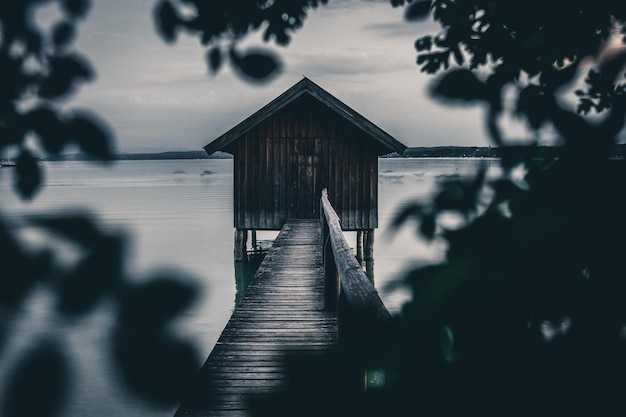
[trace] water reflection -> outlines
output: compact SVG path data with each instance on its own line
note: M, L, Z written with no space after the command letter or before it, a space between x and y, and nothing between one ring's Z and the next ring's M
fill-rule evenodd
M256 251L247 254L242 260L234 262L236 289L235 303L238 304L259 267L265 257L266 251Z

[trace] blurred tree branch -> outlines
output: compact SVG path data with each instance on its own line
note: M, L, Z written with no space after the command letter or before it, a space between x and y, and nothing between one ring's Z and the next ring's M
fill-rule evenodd
M220 0L209 2L198 0L160 0L154 10L155 24L160 35L166 42L174 42L181 31L188 32L198 37L202 45L208 48L207 55L207 62L212 73L217 73L224 63L229 61L236 73L244 79L250 81L266 81L279 74L281 67L280 59L267 48L260 48L242 51L237 46L252 32L261 31L263 41L281 46L287 46L291 39L292 33L301 28L309 10L326 4L328 0L286 0L238 1Z
M194 300L195 288L175 272L149 278L148 283L140 285L125 270L126 243L123 235L102 229L89 214L72 212L62 215L44 215L25 219L27 225L46 235L48 244L44 248L34 249L20 239L19 228L0 218L0 263L3 272L0 276L0 359L8 373L4 392L0 393L0 413L4 416L59 416L63 414L72 381L72 357L53 328L45 335L34 336L31 349L22 352L17 362L9 364L3 354L13 327L24 313L24 306L37 290L44 289L55 302L43 317L64 319L68 325L88 316L107 301L115 307L111 312L118 316L115 328L109 329L115 350L111 355L130 391L146 400L173 405L180 401L199 364L194 347L171 330L171 321ZM16 168L5 173L13 173L15 189L21 198L27 200L35 198L43 183L43 169L32 154L36 151L55 156L73 145L99 162L109 163L113 154L113 133L98 116L86 110L67 110L64 102L85 82L93 81L95 72L86 58L71 47L81 21L88 15L90 0L21 0L0 2L0 156L16 155ZM38 25L34 15L41 7L56 7L60 16L49 31ZM69 243L77 255L72 265L62 264L55 255L58 250L55 238ZM163 367L152 366L159 362L167 365ZM141 317L134 314L139 308Z
M428 415L457 415L461 413L542 415L572 413L611 414L622 407L621 394L626 387L626 312L623 255L626 251L623 188L626 171L623 162L610 160L608 151L617 142L624 126L624 51L601 55L610 39L623 48L626 4L607 0L579 1L391 0L391 6L404 6L406 19L418 22L429 17L441 25L441 32L416 40L417 62L425 73L438 74L431 93L439 100L487 105L486 123L494 144L504 147L509 141L499 129L498 119L507 108L502 97L508 87L517 92L513 112L528 122L529 130L555 129L563 146L560 154L546 156L535 142L526 151L502 156L503 176L492 181L481 170L474 179L446 182L433 202L416 203L399 214L397 227L415 219L424 238L448 241L447 261L407 272L406 283L414 294L394 323L394 332L381 356L393 377L383 389L359 399L362 413L404 413L406 409ZM82 246L75 270L62 272L47 249L34 253L20 244L5 225L0 230L3 265L13 265L21 275L2 276L0 299L4 313L0 333L3 337L19 305L36 285L52 282L61 315L83 314L107 296L119 300L119 325L113 333L116 356L131 387L148 398L159 399L165 393L181 394L166 383L194 372L193 352L186 342L172 339L164 325L192 300L190 289L166 276L145 287L132 284L123 272L123 239L100 230L91 219L73 215L79 225L67 219L32 220L35 224ZM0 4L0 69L0 151L17 150L16 189L25 198L34 198L43 177L26 144L32 136L47 153L55 154L72 144L102 160L111 156L111 133L94 115L63 111L61 104L83 82L93 79L94 72L84 57L71 49L77 23L88 14L88 0L26 0ZM215 73L228 61L245 80L266 80L280 72L279 58L264 49L241 51L238 44L251 32L262 30L264 41L286 46L309 12L326 1L238 1L162 0L153 11L159 34L171 43L182 30L196 35L207 49L207 64ZM48 340L16 366L12 387L5 395L6 410L19 410L32 393L54 392L35 411L42 415L55 415L61 407L54 398L63 396L67 360L56 342ZM55 3L64 16L49 34L34 25L33 8ZM149 361L176 357L163 380L145 380ZM439 218L449 211L461 213L466 222L454 229L446 228ZM42 362L50 365L49 379L34 386L27 383ZM161 314L147 315L133 307L142 303ZM513 167L526 171L523 181L512 179ZM579 100L576 109L566 104L568 91ZM164 297L173 303L165 312L156 307ZM83 299L85 275L94 280ZM583 86L575 85L582 70L587 73ZM154 349L147 359L141 356L147 349L146 340ZM492 195L486 207L481 198L490 190ZM588 118L592 110L600 113L601 119Z

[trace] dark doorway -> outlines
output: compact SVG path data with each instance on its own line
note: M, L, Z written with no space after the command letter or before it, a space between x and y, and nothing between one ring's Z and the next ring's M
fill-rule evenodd
M320 173L319 164L319 156L315 155L291 155L290 162L290 174L289 213L289 217L296 218L315 218L319 216L319 202L321 186L319 177Z

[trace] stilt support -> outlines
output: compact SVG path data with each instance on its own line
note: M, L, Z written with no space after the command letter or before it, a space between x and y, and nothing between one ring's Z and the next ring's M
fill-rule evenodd
M363 242L364 244L364 231L360 230L357 231L356 244L356 257L359 264L363 265L364 257Z
M242 261L246 255L247 249L247 229L235 228L234 245L234 261Z
M365 260L368 261L373 261L374 259L374 229L370 229L365 232Z
M251 229L251 239L252 251L256 253L257 249L257 232L255 229Z

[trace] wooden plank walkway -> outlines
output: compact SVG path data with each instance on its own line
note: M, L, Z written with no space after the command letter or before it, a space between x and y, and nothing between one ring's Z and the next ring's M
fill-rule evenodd
M192 399L181 405L174 416L249 416L248 398L272 392L285 386L287 379L285 364L288 354L326 351L337 343L337 321L335 313L324 310L324 273L322 255L320 221L313 219L291 219L283 227L264 259L202 369L197 390Z

